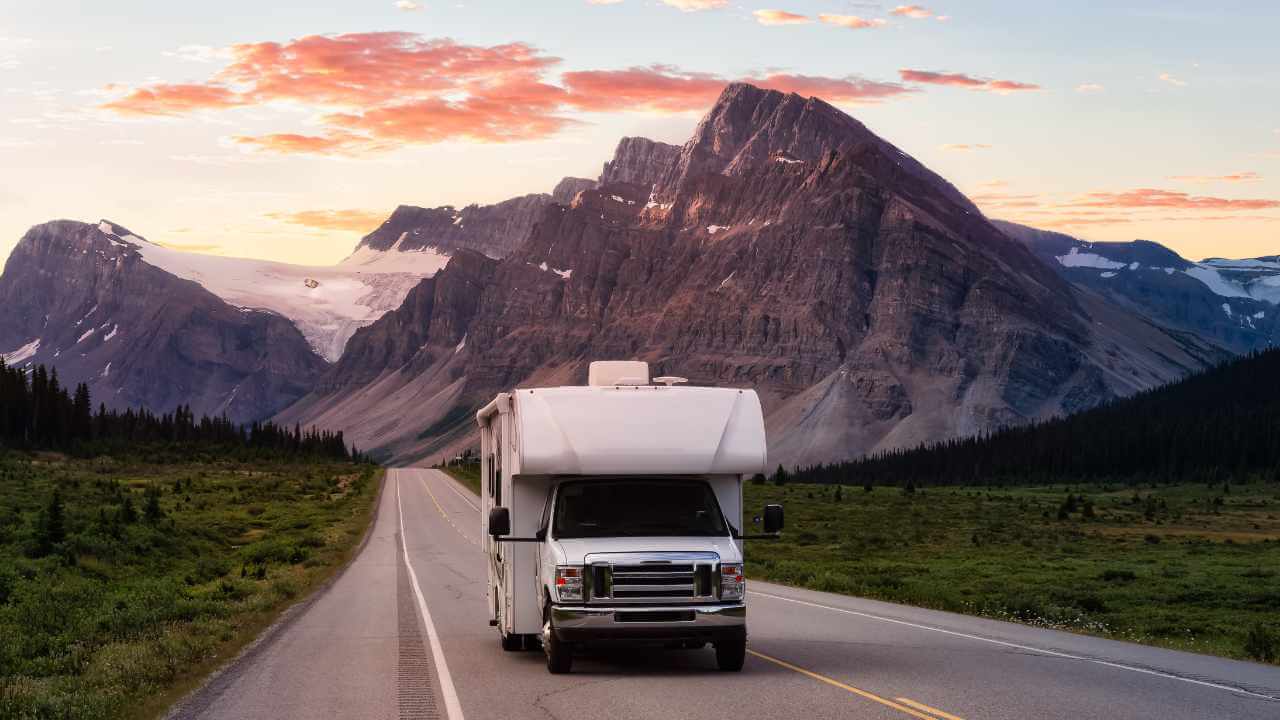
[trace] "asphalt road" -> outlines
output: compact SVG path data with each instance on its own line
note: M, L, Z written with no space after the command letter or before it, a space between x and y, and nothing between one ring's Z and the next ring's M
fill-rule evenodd
M553 676L546 672L541 651L503 653L495 630L487 625L476 499L443 474L429 469L391 470L368 544L338 581L266 634L262 640L171 713L174 718L436 718L462 719L691 718L917 718L921 720L1135 718L1172 719L1280 719L1280 668L1226 660L756 582L749 582L749 656L743 673L718 673L712 651L616 651L577 658L571 675Z

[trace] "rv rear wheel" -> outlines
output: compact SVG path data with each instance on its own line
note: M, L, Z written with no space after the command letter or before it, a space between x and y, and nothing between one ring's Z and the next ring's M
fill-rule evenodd
M544 623L542 631L542 643L547 662L548 671L553 674L566 674L570 672L572 665L572 645L557 638L552 627L551 618L551 609L549 605L544 611Z
M746 640L745 633L729 638L721 639L715 643L715 651L718 668L722 671L731 672L741 671L744 665L746 650Z
M512 652L522 650L524 646L523 640L523 636L518 634L507 634L500 631L500 636L501 646L504 651Z

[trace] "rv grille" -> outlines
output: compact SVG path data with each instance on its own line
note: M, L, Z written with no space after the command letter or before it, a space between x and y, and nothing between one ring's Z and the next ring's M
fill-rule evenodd
M711 581L714 563L710 561L693 563L671 563L664 561L646 561L632 564L593 564L591 571L591 601L633 602L658 601L704 601L712 598L714 591Z

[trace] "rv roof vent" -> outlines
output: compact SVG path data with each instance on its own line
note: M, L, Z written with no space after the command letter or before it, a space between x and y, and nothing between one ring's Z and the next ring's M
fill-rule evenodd
M669 387L674 385L688 382L687 378L676 376L660 376L652 380L656 383L661 383Z
M649 384L649 370L647 362L641 361L595 361L590 363L588 383L591 386L644 385Z

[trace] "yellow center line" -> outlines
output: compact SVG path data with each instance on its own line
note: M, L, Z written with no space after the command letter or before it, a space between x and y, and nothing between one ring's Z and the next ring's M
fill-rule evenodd
M896 701L936 716L945 720L964 720L957 716L910 699L911 698L897 697Z
M932 715L920 712L906 705L844 683L823 675L810 671L787 662L750 649L746 652L752 655L785 668L846 691L863 698L880 704L919 719L920 720L939 720Z
M430 488L427 479L425 477L421 478L424 487L436 508L449 525L470 544L477 545L479 544L463 532L451 519L436 498Z

